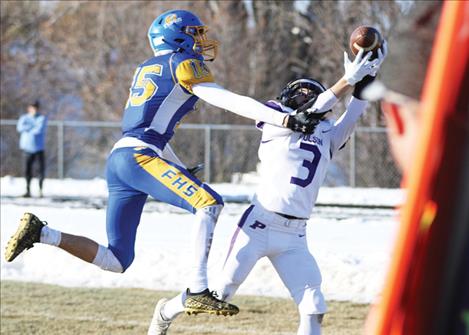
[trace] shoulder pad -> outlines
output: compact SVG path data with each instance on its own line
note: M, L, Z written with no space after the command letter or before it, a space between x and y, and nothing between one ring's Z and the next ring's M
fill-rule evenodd
M188 58L179 63L175 69L175 76L179 84L191 93L193 93L192 89L193 85L205 82L214 82L214 79L212 73L203 61L198 59L192 58Z

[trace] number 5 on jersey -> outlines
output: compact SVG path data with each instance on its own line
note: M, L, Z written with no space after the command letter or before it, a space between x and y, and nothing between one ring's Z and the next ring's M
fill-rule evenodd
M147 101L151 99L158 90L157 77L162 75L162 71L163 67L159 64L154 64L143 67L139 67L136 71L132 85L130 89L130 94L126 106L126 108L130 106L133 107L142 105Z

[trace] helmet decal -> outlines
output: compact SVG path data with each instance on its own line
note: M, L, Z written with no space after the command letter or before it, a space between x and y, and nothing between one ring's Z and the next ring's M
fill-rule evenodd
M175 14L171 14L165 17L163 26L166 28L167 28L174 23L179 23L183 20Z

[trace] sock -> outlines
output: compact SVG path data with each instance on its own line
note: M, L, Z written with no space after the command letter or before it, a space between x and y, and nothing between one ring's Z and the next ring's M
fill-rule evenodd
M40 243L48 244L51 245L55 246L59 246L59 245L61 241L61 232L57 230L51 228L47 226L44 226L41 231L40 238Z
M162 310L161 311L161 315L163 319L168 321L173 319L183 312L184 312L184 302L186 298L186 292L182 292L184 293L181 293L177 296L166 302Z
M307 315L301 315L300 313L300 323L297 335L320 335L321 333L321 326L318 317L320 317L321 316L317 314Z
M224 206L218 205L202 208L197 211L195 223L192 232L192 248L193 256L192 265L193 263L191 280L189 286L190 293L198 293L203 291L208 288L207 267L208 257L213 237L213 233L218 216Z

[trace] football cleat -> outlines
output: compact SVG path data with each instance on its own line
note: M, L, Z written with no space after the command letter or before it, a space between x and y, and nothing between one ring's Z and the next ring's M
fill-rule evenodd
M32 248L34 243L40 242L40 237L41 231L45 224L44 222L40 221L38 217L31 213L25 213L21 219L20 224L17 230L14 235L12 235L6 246L5 257L6 261L9 262L13 261L16 257L26 249Z
M230 316L238 314L239 310L237 306L228 303L217 298L215 292L211 292L207 289L199 293L191 293L187 288L187 296L184 305L185 309L184 310L186 314L191 315L196 315L201 313L205 313L217 315Z
M161 312L165 304L168 300L169 299L164 298L159 300L155 308L154 312L147 335L166 335L167 331L171 324L171 320L164 320L161 314Z

